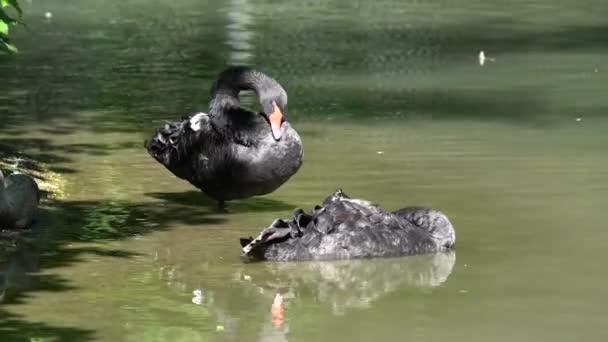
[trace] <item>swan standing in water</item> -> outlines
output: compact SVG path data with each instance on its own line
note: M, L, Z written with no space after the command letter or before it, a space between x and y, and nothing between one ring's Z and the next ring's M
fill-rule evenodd
M274 191L296 173L302 163L302 145L299 135L284 118L288 95L278 82L263 73L248 67L231 67L222 72L212 87L208 114L200 113L180 121L169 123L159 130L146 144L148 152L159 162L178 177L186 180L216 200L222 205L229 200L266 194ZM257 114L240 107L239 92L243 90L253 90L257 95L263 111Z
M2 171L0 169L0 229L21 229L29 227L32 223L33 217L39 203L40 196L37 184L30 176L23 174L12 174L5 178Z
M455 242L455 232L451 223L445 215L437 210L429 208L406 208L391 212L364 200L350 198L340 190L325 199L323 206L317 206L309 215L301 209L295 209L294 219L290 221L276 220L255 238L242 238L241 243L243 254L255 259L283 261L345 259L380 257L434 253L453 249Z

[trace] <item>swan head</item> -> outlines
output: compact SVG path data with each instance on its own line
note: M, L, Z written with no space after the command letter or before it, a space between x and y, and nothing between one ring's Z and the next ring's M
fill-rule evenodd
M263 111L262 114L265 117L271 128L272 135L276 142L281 139L282 129L282 125L285 120L284 117L285 109L287 102L287 97L285 91L281 88L278 94L272 94L266 98L262 98L261 101Z

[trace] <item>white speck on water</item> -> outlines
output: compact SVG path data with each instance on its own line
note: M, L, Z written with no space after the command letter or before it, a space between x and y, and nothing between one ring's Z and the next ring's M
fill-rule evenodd
M581 122L582 120L582 118L578 117L574 120L577 122Z
M465 269L467 266L468 268L468 264L464 264Z
M251 281L252 277L251 279L251 276L247 275L244 275L244 279L248 281Z
M202 291L200 289L196 289L191 293L195 296L192 299L192 303L198 305L202 305L204 300L203 299Z
M595 74L596 73L599 71L596 67L594 70Z
M468 291L466 290L459 290L459 293L468 293Z
M493 58L486 57L485 53L483 50L479 52L478 57L478 61L480 66L484 66L486 61L490 62L494 62L497 61Z
M379 156L380 155L384 154L384 151L378 151L376 152Z
M478 57L479 61L479 65L482 66L486 63L485 62L486 59L484 51L480 51Z
M45 11L45 18L49 20L53 17L53 14L51 12L47 11L46 13Z

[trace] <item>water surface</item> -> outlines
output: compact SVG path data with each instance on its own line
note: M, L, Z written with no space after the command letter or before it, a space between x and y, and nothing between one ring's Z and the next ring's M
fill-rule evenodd
M602 1L383 1L308 1L290 4L276 1L83 1L66 4L62 1L24 2L28 29L20 29L13 37L21 52L15 58L0 57L0 144L42 160L66 179L62 195L43 203L36 247L22 250L0 268L7 294L0 310L1 340L199 341L204 340L258 341L402 341L540 341L605 340L608 336L604 321L607 276L602 272L608 240L603 216L608 190L608 134L606 87L608 83L606 4ZM228 214L216 212L214 203L186 183L175 178L145 153L142 142L163 122L205 109L210 81L226 64L254 64L278 79L289 92L288 116L304 140L305 162L298 174L273 194L231 203ZM296 206L309 209L340 186L350 195L376 201L391 210L410 205L429 205L447 212L457 229L456 253L392 259L296 264L242 263L237 238L253 234L277 217L287 217ZM285 296L284 320L273 319L270 308L277 292ZM476 59L480 49L497 61L480 68Z

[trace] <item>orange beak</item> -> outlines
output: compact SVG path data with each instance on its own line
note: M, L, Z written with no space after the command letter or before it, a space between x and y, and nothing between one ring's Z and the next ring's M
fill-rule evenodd
M273 136L276 141L280 140L281 136L281 130L283 119L283 115L280 109L276 104L277 103L273 102L274 111L268 116L270 123L272 131Z

